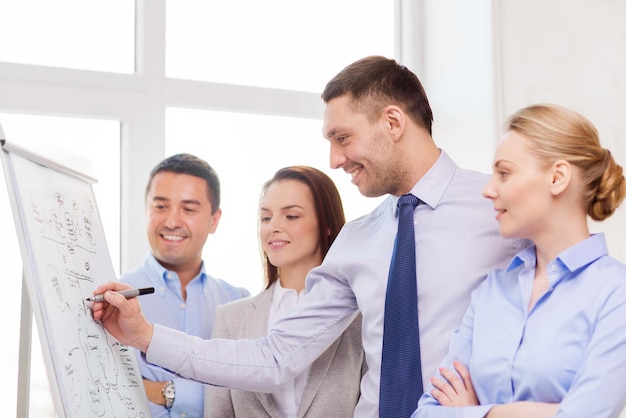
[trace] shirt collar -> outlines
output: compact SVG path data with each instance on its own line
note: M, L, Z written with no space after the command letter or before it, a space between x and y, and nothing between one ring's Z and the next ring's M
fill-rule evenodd
M280 306L284 298L288 295L293 295L289 297L294 297L295 294L295 300L298 300L299 295L295 289L288 288L284 288L281 284L279 279L277 279L274 284L274 293L272 301L272 306L273 304L275 311Z
M457 168L456 164L452 160L443 150L440 150L440 155L435 163L413 187L410 192L417 197L424 203L434 209L436 208L449 184L452 179ZM400 196L394 196L394 205L396 205Z
M283 287L279 279L278 278L275 282L275 288L274 293L276 297L282 298L285 294L292 293L298 293L295 289Z
M557 257L570 271L574 271L593 262L599 258L608 255L608 250L603 232L602 233L594 234L585 240L565 250Z
M565 250L555 258L568 270L572 272L591 263L601 257L608 255L608 249L606 243L604 233L597 233ZM519 252L510 262L506 269L507 272L516 268L521 264L536 265L536 258L535 245L532 245Z
M168 280L178 279L178 276L176 272L165 269L158 261L150 251L146 256L144 263L146 271L151 273L147 275L156 287L160 287L167 284ZM204 261L202 261L199 275L197 276L203 284L206 283L206 274Z

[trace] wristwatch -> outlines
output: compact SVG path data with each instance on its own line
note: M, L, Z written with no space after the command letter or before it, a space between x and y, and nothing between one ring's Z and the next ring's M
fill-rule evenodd
M169 380L163 387L162 389L162 393L165 399L165 405L168 410L171 409L174 403L175 397L175 385L173 380Z

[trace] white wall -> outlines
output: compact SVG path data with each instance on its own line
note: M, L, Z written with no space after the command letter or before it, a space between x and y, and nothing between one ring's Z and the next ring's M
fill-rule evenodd
M497 134L494 122L496 114L491 0L423 0L423 59L420 77L429 96L434 115L433 138L456 161L459 166L486 172L490 171L494 139Z
M529 104L541 102L552 102L572 108L589 118L599 131L601 142L610 150L619 164L626 165L626 0L523 0L494 0L496 75L498 96L499 124L503 123L504 117ZM613 216L604 222L591 224L592 230L605 232L611 254L621 260L626 262L626 242L623 238L626 228L626 205L622 205Z

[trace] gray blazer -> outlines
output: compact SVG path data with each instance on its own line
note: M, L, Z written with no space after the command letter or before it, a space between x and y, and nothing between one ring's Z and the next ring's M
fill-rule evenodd
M366 369L361 337L361 315L359 314L339 338L312 364L297 416L309 418L352 417L360 395L360 383L362 375ZM269 311L274 290L273 286L254 297L237 300L217 307L212 336L216 338L238 339L245 338L260 338L267 334ZM250 417L264 417L281 418L269 393L258 393L207 386L204 413L205 418Z

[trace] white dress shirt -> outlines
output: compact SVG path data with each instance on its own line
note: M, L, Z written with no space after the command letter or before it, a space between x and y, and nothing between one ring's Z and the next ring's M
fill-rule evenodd
M297 416L305 386L308 378L310 367L307 367L304 371L295 378L281 385L279 389L272 393L271 396L277 409L282 417L287 418ZM284 288L278 279L274 287L274 292L269 312L268 323L268 333L279 319L285 316L287 312L297 304L300 296L303 292L298 292L294 289Z

